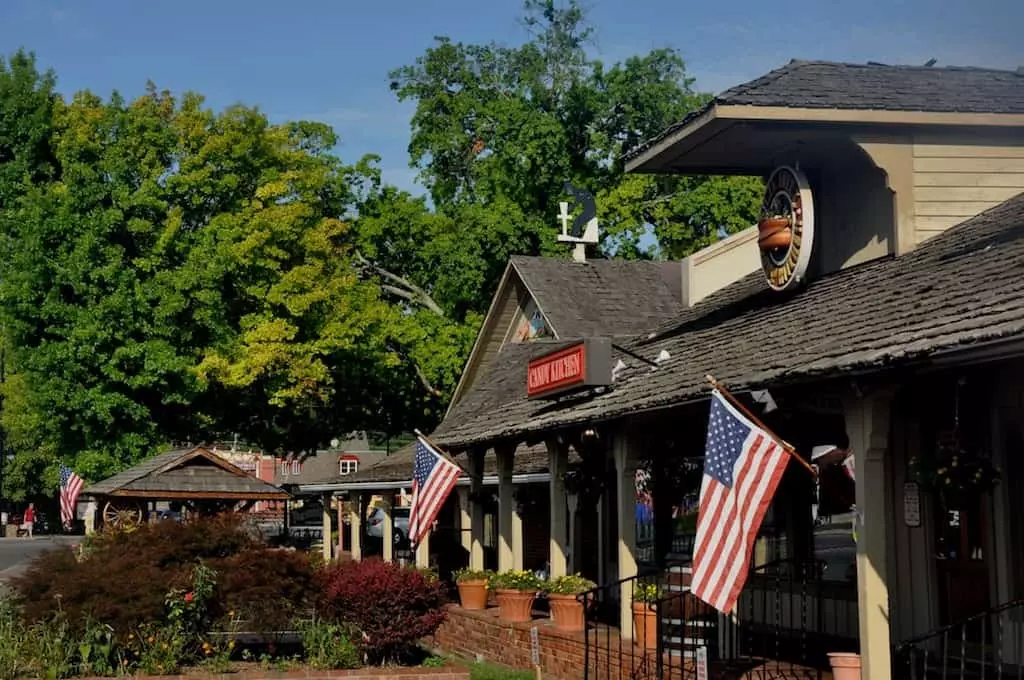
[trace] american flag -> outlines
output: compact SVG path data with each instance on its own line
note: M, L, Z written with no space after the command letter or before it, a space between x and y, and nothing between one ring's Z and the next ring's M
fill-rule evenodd
M418 545L421 539L428 534L439 511L459 478L461 470L457 465L443 456L420 436L416 444L412 491L412 503L410 511L408 537L413 546Z
M695 542L691 587L691 593L724 613L732 612L747 578L754 541L789 459L789 454L774 436L752 423L725 400L719 390L714 390L712 397L706 444L703 480L700 495L699 517Z
M77 499L84 485L84 481L67 466L60 464L60 504L62 524L66 528L70 528L76 516Z

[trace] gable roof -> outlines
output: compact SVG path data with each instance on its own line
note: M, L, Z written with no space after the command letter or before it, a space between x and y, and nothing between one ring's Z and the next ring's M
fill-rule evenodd
M683 308L682 297L681 266L679 262L597 259L584 262L543 257L512 256L511 263L544 315L557 338L566 338L599 335L631 336L678 316Z
M582 263L567 259L524 256L513 256L508 263L462 372L449 406L449 413L476 380L479 368L485 371L492 351L487 348L497 338L502 342L508 329L498 326L504 304L510 296L517 295L515 288L520 286L532 297L557 338L603 335L629 337L678 316L682 309L682 266L680 262L593 259Z
M765 75L722 92L702 108L625 154L625 159L632 159L718 106L739 106L944 113L1024 114L1024 72L970 67L936 67L793 60L788 64Z
M671 357L655 370L627 356L612 390L562 405L526 400L524 387L525 357L516 357L519 366L504 367L508 376L487 387L487 378L479 383L484 396L468 395L433 434L442 445L459 446L550 430L570 424L596 421L707 397L705 375L711 373L732 388L739 389L860 372L878 371L901 363L1024 335L1024 206L1023 193L927 241L906 256L882 258L821 277L793 295L771 292L760 276L752 275L714 294L685 313L677 324L626 345L634 352L652 359L665 349Z
M243 471L218 455L202 447L169 450L152 457L135 466L85 488L82 493L88 496L130 496L157 499L194 497L199 498L284 499L290 497L286 492Z

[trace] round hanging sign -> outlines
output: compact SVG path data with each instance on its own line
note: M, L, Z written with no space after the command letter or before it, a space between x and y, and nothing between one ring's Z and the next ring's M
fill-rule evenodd
M758 224L759 232L758 243L761 253L762 266L770 287L779 291L790 289L804 279L811 257L814 233L814 210L812 193L806 177L800 170L785 166L774 169L768 180L762 207L762 216Z

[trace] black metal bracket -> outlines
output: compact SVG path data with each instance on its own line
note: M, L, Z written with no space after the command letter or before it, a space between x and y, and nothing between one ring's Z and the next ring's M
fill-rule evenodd
M655 368L659 367L659 363L653 360L648 359L629 350L619 345L613 343L611 347L628 356L651 366Z

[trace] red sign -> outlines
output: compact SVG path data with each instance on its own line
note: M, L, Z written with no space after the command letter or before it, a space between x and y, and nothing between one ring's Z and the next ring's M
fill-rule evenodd
M586 380L586 358L585 345L581 343L554 353L540 357L529 362L528 366L527 387L527 397L533 397L574 386L584 384Z

